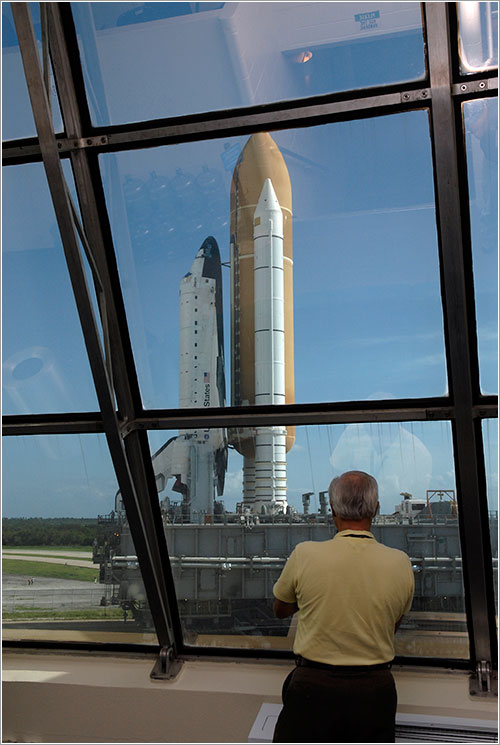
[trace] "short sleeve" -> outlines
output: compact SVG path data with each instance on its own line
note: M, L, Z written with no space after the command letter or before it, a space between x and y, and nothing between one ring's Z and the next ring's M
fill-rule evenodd
M279 600L286 603L296 603L296 595L295 591L297 578L296 575L296 561L297 549L296 547L288 559L278 580L273 587L273 595Z

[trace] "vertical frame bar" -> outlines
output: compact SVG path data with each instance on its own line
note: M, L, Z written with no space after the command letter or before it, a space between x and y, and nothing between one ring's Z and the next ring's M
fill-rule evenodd
M456 136L462 117L457 117L452 96L452 67L449 18L450 3L425 2L425 12L430 78L432 95L431 120L441 261L442 288L446 323L446 337L449 383L455 414L453 425L456 476L459 499L459 519L462 544L466 606L470 633L471 657L474 665L483 660L490 663L496 659L496 634L493 601L493 579L482 451L474 420L474 400L478 391L478 363L471 261L466 178L460 168L459 147L463 147L463 139Z
M61 236L103 419L104 428L129 521L158 638L162 648L169 648L176 655L182 639L170 565L157 502L154 475L145 436L129 435L125 445L115 409L115 391L109 377L88 287L54 132L28 4L14 2L12 9L44 165ZM106 307L113 310L112 320L113 346L118 352L116 378L127 381L117 388L124 419L136 415L134 404L139 393L130 389L131 368L124 363L124 350L114 303L114 295L103 248L97 209L89 180L88 162L83 159L74 171L81 191L86 198L82 202L82 212L93 245L98 247L100 276L104 278L102 290L108 302ZM75 98L62 37L52 3L49 14L59 84L64 86L65 94L62 106L66 127L78 131L78 103ZM174 600L172 614L168 596Z

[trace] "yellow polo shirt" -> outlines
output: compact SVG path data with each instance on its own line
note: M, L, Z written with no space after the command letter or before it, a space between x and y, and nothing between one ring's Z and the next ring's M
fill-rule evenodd
M370 531L344 530L331 539L323 542L302 542L294 549L273 589L275 597L285 603L298 603L298 625L293 648L294 652L308 659L334 665L369 665L388 662L394 658L394 625L411 607L414 588L413 572L409 558L404 552L378 543Z

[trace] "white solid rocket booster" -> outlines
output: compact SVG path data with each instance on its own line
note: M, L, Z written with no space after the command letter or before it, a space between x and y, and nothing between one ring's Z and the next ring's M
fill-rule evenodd
M268 177L264 183L254 215L254 284L255 404L285 404L285 337L283 247L283 215L271 181ZM255 512L273 513L286 510L286 427L271 427L256 427L255 448L255 494L253 508Z

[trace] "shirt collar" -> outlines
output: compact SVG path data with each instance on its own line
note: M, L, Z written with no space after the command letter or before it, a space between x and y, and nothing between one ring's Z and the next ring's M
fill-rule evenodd
M337 533L334 537L334 539L341 537L346 537L350 535L355 535L366 536L375 540L375 537L371 531L347 529Z

